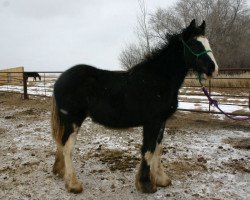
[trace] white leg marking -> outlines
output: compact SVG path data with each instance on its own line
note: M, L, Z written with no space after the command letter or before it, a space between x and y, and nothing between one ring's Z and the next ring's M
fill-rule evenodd
M63 149L63 153L65 162L65 173L64 178L66 185L66 187L70 193L71 192L78 193L83 191L81 183L77 180L75 170L73 166L72 158L72 154L74 146L76 140L76 136L79 128L77 128L74 124L74 131L69 137Z
M159 157L155 154L157 153L155 148L155 152L153 154L150 152L146 152L145 157L145 159L150 167L150 171L154 177L156 176L156 172L158 167L158 158L156 157Z
M161 162L161 158L162 150L163 148L161 144L157 144L155 150L153 154L150 152L146 152L145 157L145 158L147 162L150 167L150 171L155 178L156 180L156 184L159 186L167 186L171 184L171 180L169 178L165 173Z
M72 153L74 146L76 138L76 132L75 132L73 133L72 133L68 139L68 140L65 145L63 151L64 156L65 160L65 178L66 180L71 179L71 178L75 172L73 167L72 158Z
M211 50L211 49L208 39L205 37L199 36L201 37L197 37L197 40L201 42L203 45L206 51L207 50ZM215 71L214 71L212 76L217 76L218 74L218 65L216 61L212 52L208 52L207 54L208 54L213 62L214 62L215 66Z
M165 187L171 184L171 180L170 179L164 171L164 168L161 162L161 157L163 149L163 146L160 144L158 144L156 149L157 153L156 152L157 156L157 160L158 164L157 168L158 167L156 172L157 174L157 178L156 182L158 186L162 186Z

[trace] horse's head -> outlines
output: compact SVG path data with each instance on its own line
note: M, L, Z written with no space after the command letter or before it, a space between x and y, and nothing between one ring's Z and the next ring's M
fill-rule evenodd
M181 40L182 40L185 61L188 66L189 67L200 74L206 74L207 77L212 77L218 74L218 66L214 57L208 40L205 36L205 30L206 26L205 21L199 26L197 27L194 19L192 21L188 27L183 31Z

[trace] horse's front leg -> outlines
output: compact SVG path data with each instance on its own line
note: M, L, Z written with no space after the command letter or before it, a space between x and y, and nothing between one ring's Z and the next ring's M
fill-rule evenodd
M165 121L162 125L158 135L156 146L155 154L157 165L156 175L157 179L156 182L157 186L164 187L171 185L171 181L167 174L164 172L164 168L162 163L161 161L161 157L163 150L162 141L165 128Z
M156 148L155 153L156 154L158 155L155 155L156 159L157 166L155 167L156 171L155 173L156 175L156 185L160 187L165 187L171 185L171 180L168 176L164 171L164 168L161 161L161 157L163 148L161 144L158 144Z
M171 181L165 173L161 162L162 147L161 143L165 126L165 123L157 123L153 124L148 124L143 127L143 143L141 151L142 157L141 163L139 171L136 176L136 189L144 193L152 193L156 192L157 188L157 186L167 186L171 184Z

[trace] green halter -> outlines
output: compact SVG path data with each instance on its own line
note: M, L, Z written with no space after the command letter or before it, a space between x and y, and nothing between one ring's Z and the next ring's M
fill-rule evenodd
M208 52L212 52L212 50L205 50L200 53L196 53L188 46L186 42L182 39L182 41L184 48L184 55L185 53L185 47L195 56L196 56L197 59L204 54L207 54Z
M200 53L196 53L188 46L186 42L182 39L182 41L184 49L184 56L185 54L185 47L189 50L191 54L193 54L196 58L197 59L201 56L208 53L208 52L212 52L212 50L205 50ZM202 81L204 78L203 74L199 73L197 73L197 78L199 81L202 86Z

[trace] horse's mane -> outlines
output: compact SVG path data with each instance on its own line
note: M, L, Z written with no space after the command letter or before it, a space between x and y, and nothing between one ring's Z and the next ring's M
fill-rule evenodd
M165 39L164 41L158 44L158 47L156 47L152 50L151 55L151 57L152 59L159 56L160 55L164 52L170 47L173 48L171 47L175 46L176 42L180 41L180 34L166 34Z
M157 46L149 53L144 55L144 56L141 61L130 69L129 71L133 71L134 68L142 67L148 64L149 64L155 60L159 60L159 57L163 57L162 56L166 57L170 51L170 49L172 53L174 50L174 49L178 48L178 44L180 40L180 37L181 33L177 33L173 34L166 34L165 39L163 42L159 42Z

